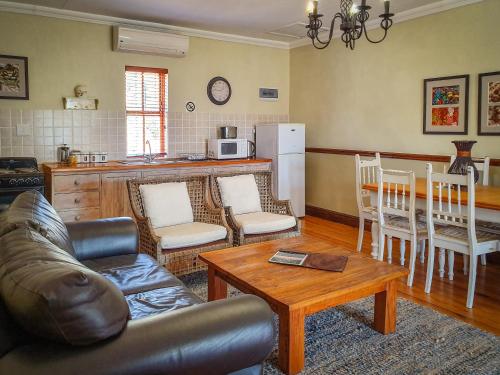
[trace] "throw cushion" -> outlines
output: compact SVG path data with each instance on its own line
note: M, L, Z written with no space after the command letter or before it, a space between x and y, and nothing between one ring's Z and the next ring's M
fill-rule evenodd
M156 228L193 222L193 214L190 199L187 188L186 182L174 182L172 183L150 184L141 185L140 190L146 216L150 218L153 227Z
M118 288L109 280L84 266L63 250L57 247L37 232L27 226L10 232L0 237L0 295L10 313L23 328L32 334L45 338L74 345L86 345L103 340L122 331L128 319L129 311L125 298Z
M55 245L74 256L74 251L68 231L62 219L42 194L36 191L29 191L21 194L15 199L6 211L4 211L0 217L0 236L22 226L28 226L37 231Z
M236 215L262 211L260 198L258 188L253 174L226 177L218 177L217 179L220 190L221 199L224 207L232 206L233 214Z
M293 216L283 215L265 212L258 212L254 213L250 213L235 216L237 223L242 226L244 234L259 234L276 232L292 228L296 225L296 220Z
M162 238L160 242L162 249L173 249L204 244L220 240L225 238L227 234L227 231L225 227L213 224L197 222L183 224L160 228L156 228L155 233Z

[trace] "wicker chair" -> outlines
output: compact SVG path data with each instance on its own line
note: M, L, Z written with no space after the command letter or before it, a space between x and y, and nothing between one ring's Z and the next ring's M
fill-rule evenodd
M233 230L234 246L260 242L277 239L293 237L300 235L300 222L294 214L289 200L277 200L272 193L272 172L266 171L258 172L241 172L221 174L215 174L210 176L210 187L213 204L219 208L223 207L219 186L217 181L217 177L228 177L240 175L250 174L254 175L259 193L262 211L277 214L287 215L295 217L296 225L288 229L276 232L256 234L245 234L241 225L239 225L232 211L231 207L224 207L228 224Z
M127 181L128 188L131 205L139 230L140 251L154 257L160 264L165 265L168 270L178 276L206 269L206 265L197 257L199 253L233 246L233 236L231 228L228 226L223 209L214 207L210 204L209 181L209 175L173 176L155 178L135 179ZM140 185L166 183L168 182L186 182L193 213L194 221L219 225L225 227L227 231L227 235L225 239L195 246L172 249L161 249L161 237L155 234L150 218L146 217L143 202L140 191Z

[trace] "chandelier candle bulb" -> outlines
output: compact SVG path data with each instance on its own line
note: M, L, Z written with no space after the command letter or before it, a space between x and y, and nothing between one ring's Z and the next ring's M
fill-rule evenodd
M384 2L385 14L389 14L390 2L389 0L385 0Z
M313 0L313 15L317 15L318 13L318 0Z

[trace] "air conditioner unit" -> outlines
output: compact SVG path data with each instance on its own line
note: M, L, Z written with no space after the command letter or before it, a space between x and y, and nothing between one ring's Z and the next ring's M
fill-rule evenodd
M130 52L158 55L163 55L177 57L183 57L187 55L189 44L189 38L185 36L161 32L130 28L119 26L113 28L113 51Z

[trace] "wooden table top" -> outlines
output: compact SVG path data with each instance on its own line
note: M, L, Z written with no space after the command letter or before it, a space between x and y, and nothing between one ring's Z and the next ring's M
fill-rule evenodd
M202 253L198 256L221 274L230 284L247 292L260 296L270 303L273 308L299 309L335 299L340 300L345 296L365 290L385 282L399 278L408 274L408 270L402 267L381 262L326 241L310 236L301 236L293 238L277 240ZM349 256L347 266L343 272L331 272L301 267L277 264L267 261L279 249L292 249L310 252L326 253Z
M475 207L480 208L488 209L500 211L500 187L476 185L475 192ZM422 199L426 199L427 193L426 178L416 178L416 197ZM374 191L378 191L378 185L375 183L363 185L363 189ZM461 190L461 205L467 205L467 192ZM452 203L457 203L458 201L457 191L454 190L451 197ZM447 201L447 189L443 189L443 201ZM436 188L434 195L434 200L438 200L438 193ZM402 193L402 185L398 185L398 191ZM409 192L409 187L406 185L406 191ZM393 184L391 188L393 190Z

